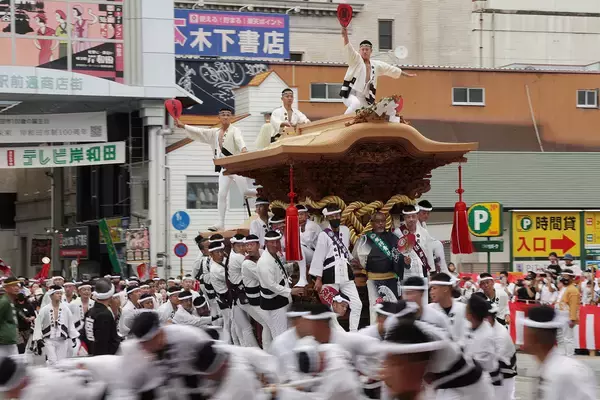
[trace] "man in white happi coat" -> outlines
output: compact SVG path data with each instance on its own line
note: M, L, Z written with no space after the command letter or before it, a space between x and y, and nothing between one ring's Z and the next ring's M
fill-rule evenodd
M61 276L53 276L51 280L53 285L63 288L65 281L65 279ZM44 295L40 304L40 309L50 303L50 297L48 294L48 290ZM66 298L64 295L64 291L63 294L62 301L66 302Z
M228 261L225 252L225 246L223 242L212 242L209 246L209 251L211 256L210 273L210 281L215 291L217 298L217 304L223 318L223 341L227 343L234 343L234 338L238 339L236 334L232 332L233 326L232 303L231 294L227 282L227 267Z
M91 293L92 286L87 282L83 282L78 288L79 297L71 302L69 305L69 308L73 316L74 326L77 331L81 331L84 327L85 315L89 309L93 307L95 302L91 298Z
M312 337L305 337L299 341L294 349L294 363L298 372L295 381L306 381L306 383L299 384L300 388L288 387L282 387L277 390L277 398L283 400L315 400L319 399L340 400L359 400L363 398L359 379L357 374L350 364L345 350L336 344L320 344Z
M247 255L242 263L242 278L248 303L246 310L251 317L262 326L262 343L263 349L268 349L272 341L272 334L268 322L269 318L269 314L267 310L263 310L260 306L261 302L261 294L257 263L260 257L261 248L260 241L257 235L250 234L244 239L245 249Z
M157 311L161 322L163 324L171 323L176 311L179 304L179 299L178 295L182 292L182 288L175 286L168 288L168 301L161 305Z
M194 301L192 293L188 291L183 291L178 295L179 299L179 304L176 312L173 318L173 324L186 325L197 327L206 327L212 325L213 318L209 316L203 316L201 317L194 315L194 308L193 301ZM200 297L200 301L204 300L204 304L206 304L206 300Z
M284 128L291 128L296 129L298 125L310 123L310 121L303 113L298 110L293 108L294 97L294 93L291 88L287 88L282 91L282 106L274 110L271 115L270 122L274 130L274 134L271 139L271 143L277 141L284 133Z
M465 354L470 357L479 364L490 377L496 393L496 386L502 386L502 376L500 372L498 348L496 348L495 334L494 330L487 320L489 314L490 304L480 296L474 295L469 300L467 304L467 320L471 323L471 328L465 337L464 348Z
M309 218L308 208L304 205L300 204L295 206L298 211L298 215L300 227L300 237L303 253L306 257L307 266L311 264L313 256L316 246L318 237L322 230L320 226Z
M0 356L0 396L7 399L36 400L40 399L51 400L77 400L81 399L100 400L105 398L108 387L106 382L94 380L92 374L82 369L65 371L55 368L49 368L33 367L26 365L26 360L21 356Z
M121 315L119 319L118 331L120 336L127 338L130 330L129 326L125 325L124 321L129 319L129 314L140 308L139 299L141 295L141 288L138 286L130 286L126 289L127 291L127 301L123 306L121 310Z
M583 363L575 358L562 355L556 346L558 330L568 323L568 318L557 313L551 306L537 306L529 309L528 316L524 321L525 330L524 335L524 352L533 355L538 363L537 378L533 393L528 398L539 400L561 400L565 399L594 400L598 398L596 388L597 382L595 374Z
M498 308L497 319L498 322L505 326L510 323L509 299L507 293L501 289L496 289L495 284L495 280L489 273L481 273L479 276L479 286L481 290L485 295L487 300L491 303L496 304Z
M37 343L38 347L38 351L44 346L48 365L53 365L61 360L72 356L72 349L74 342L79 336L79 332L75 329L73 316L69 308L67 303L62 301L63 290L60 286L55 285L48 291L50 300L50 303L40 309L39 315L36 319L32 341Z
M341 224L341 210L336 206L331 206L323 209L323 214L329 223L329 227L319 234L316 247L310 268L309 274L316 277L314 289L318 294L324 286L330 286L343 293L350 299L350 309L349 326L351 331L358 331L362 305L354 280L354 275L350 265L352 257L349 250L350 232L348 228Z
M286 314L288 306L292 300L292 295L297 295L302 294L304 289L300 287L290 288L291 282L291 278L288 274L282 261L279 256L281 249L281 243L282 235L274 231L270 231L265 235L266 249L262 254L257 263L258 276L260 284L261 298L260 307L267 312L268 318L266 322L269 326L273 339L283 333L287 328L287 319Z
M154 301L155 297L150 293L146 293L141 295L138 301L139 304L141 309L150 310L155 310L154 303Z
M200 251L193 265L193 275L199 282L202 293L209 303L211 314L212 316L216 316L219 314L218 310L218 306L216 302L216 296L214 289L210 283L210 254L208 250L208 247L210 243L210 239L198 235L195 239Z
M251 235L254 235L258 237L261 249L264 248L264 237L266 233L270 230L269 225L269 201L264 198L257 198L255 202L256 213L258 217L251 221L249 230Z
M375 102L378 77L383 76L388 76L396 79L402 76L411 77L417 76L414 74L410 74L403 71L399 68L378 60L371 60L372 48L372 43L367 40L363 40L360 44L359 53L353 48L349 41L347 28L342 27L342 35L344 43L344 53L348 64L348 68L345 75L340 94L345 105L348 107L345 114L352 114L360 108L369 106Z
M427 230L423 228L419 222L418 217L419 207L412 205L405 205L402 211L404 222L393 232L400 238L398 246L401 252L405 257L405 267L404 278L417 277L424 279L426 286L429 273L434 271L435 265L431 243L432 239ZM428 302L428 296L426 296L427 290L424 297L425 304Z
M466 305L453 297L452 293L454 286L457 282L445 273L439 273L433 275L429 284L432 303L425 306L436 310L446 317L452 339L457 342L462 343L469 329L468 322L466 319Z
M200 295L197 291L193 290L193 289L195 282L195 278L190 274L186 274L182 279L182 290L187 291L191 293L194 299Z
M241 130L231 124L232 110L228 108L224 108L219 111L219 119L221 126L216 128L201 128L188 125L184 125L178 120L175 121L177 127L184 128L188 136L192 139L208 144L212 148L214 159L216 159L247 152L246 146ZM219 222L215 225L208 228L211 231L219 231L224 229L228 195L230 190L231 184L235 182L241 194L245 196L252 197L256 197L256 189L249 188L247 178L237 175L224 175L224 170L220 167L215 167L215 171L219 173L219 189L217 205L219 214Z
M242 264L246 258L245 253L245 236L241 234L236 234L230 239L231 245L231 251L229 255L228 272L227 276L230 286L230 290L232 294L232 326L243 347L258 347L258 343L254 335L254 331L247 314L250 307L245 291L242 273Z

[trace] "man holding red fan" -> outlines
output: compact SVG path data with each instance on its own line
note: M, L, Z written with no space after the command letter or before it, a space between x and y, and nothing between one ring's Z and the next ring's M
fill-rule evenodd
M404 72L400 68L378 60L371 60L372 48L372 43L367 40L362 40L358 53L352 46L349 41L347 27L342 26L342 36L344 40L344 50L348 65L340 93L344 103L348 107L345 114L351 114L360 108L369 106L375 102L377 82L378 76L389 76L393 78L399 78L400 76L413 77L417 75Z

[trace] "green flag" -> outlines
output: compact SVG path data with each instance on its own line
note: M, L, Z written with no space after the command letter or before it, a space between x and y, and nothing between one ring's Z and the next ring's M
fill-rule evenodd
M116 249L112 240L109 227L106 219L102 219L99 223L99 228L106 245L109 256L114 272L121 275L121 266L117 254Z

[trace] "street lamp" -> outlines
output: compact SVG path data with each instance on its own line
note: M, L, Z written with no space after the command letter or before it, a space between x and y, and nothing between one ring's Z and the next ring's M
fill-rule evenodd
M241 12L245 10L251 11L255 10L254 9L253 5L247 5L245 6L244 6L240 8L239 8L238 12Z
M297 7L288 8L290 9L286 10L285 14L288 14L293 11L295 13L299 13L301 11L300 7L296 6Z

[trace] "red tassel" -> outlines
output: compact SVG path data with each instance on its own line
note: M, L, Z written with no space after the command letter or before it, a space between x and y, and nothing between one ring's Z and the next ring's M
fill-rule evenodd
M459 170L458 179L459 187L456 191L459 196L459 201L455 204L454 211L453 225L451 234L452 254L469 254L473 253L473 247L468 228L467 205L462 200L462 195L465 191L462 187L462 167L459 163L458 172Z
M300 229L299 224L298 211L294 204L294 199L296 195L294 192L293 179L293 166L290 165L290 191L288 195L290 201L290 205L286 210L286 228L285 235L286 257L286 261L298 261L302 260L302 253L300 247Z

